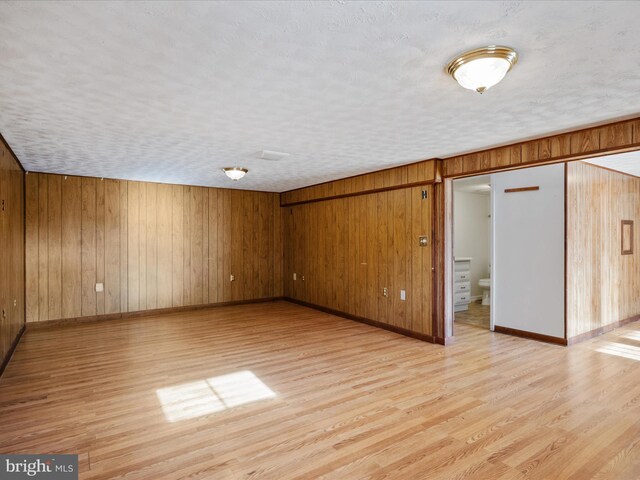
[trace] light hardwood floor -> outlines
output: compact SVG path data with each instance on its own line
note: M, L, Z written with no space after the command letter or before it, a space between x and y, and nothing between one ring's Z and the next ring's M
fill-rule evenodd
M28 331L0 382L0 453L74 452L80 454L82 479L168 479L191 478L222 479L400 479L443 478L636 479L640 477L640 325L634 323L594 340L568 348L529 341L458 324L456 342L449 347L433 345L285 302L276 302Z

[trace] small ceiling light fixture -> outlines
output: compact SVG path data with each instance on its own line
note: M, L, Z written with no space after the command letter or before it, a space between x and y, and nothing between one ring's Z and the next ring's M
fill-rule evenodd
M227 176L231 179L235 181L239 180L245 176L245 174L249 171L245 168L237 167L227 167L222 169Z
M459 55L448 64L447 71L463 88L474 90L481 94L501 81L505 76L517 62L518 58L517 52L510 47L493 45L468 51Z

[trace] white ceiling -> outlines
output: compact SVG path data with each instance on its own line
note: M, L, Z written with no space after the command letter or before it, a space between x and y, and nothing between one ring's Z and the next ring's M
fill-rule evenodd
M636 151L637 152L631 152L586 160L586 163L597 165L639 177L640 177L640 152Z
M0 130L28 170L203 185L280 191L428 158L450 155L640 113L640 2L197 2L0 2ZM503 82L482 96L463 89L444 73L444 65L459 51L492 43L511 45L520 52L520 62ZM240 182L231 184L218 169L232 165L247 166L251 172ZM275 162L255 158L261 149L290 153L288 158Z

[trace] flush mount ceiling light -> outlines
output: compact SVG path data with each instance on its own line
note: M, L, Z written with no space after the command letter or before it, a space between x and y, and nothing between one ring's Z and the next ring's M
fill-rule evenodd
M517 63L518 55L516 51L509 47L493 45L468 51L459 55L448 64L447 71L461 86L467 89L474 90L481 94L501 81L514 65Z
M245 168L237 167L227 167L222 169L227 176L231 179L235 181L239 180L245 176L245 174L249 171Z

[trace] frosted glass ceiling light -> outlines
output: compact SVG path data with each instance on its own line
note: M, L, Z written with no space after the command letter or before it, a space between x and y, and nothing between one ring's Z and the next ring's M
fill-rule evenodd
M447 71L463 88L474 90L481 94L501 81L510 70L517 63L518 57L517 52L509 47L493 45L469 51L459 55L447 65Z
M239 180L244 177L248 170L244 168L236 167L226 167L228 168L223 168L224 173L231 179L235 181Z

